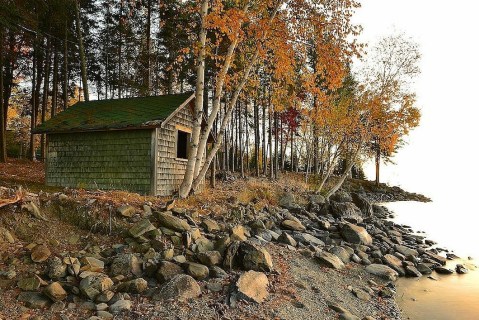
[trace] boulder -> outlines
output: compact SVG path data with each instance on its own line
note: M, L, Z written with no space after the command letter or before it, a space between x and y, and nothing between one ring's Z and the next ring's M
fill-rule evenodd
M293 209L297 208L297 203L296 205L293 193L289 192L285 192L279 200L279 206L286 209Z
M413 266L409 265L405 267L405 272L407 276L414 277L420 277L423 275Z
M249 271L242 274L236 283L236 286L238 294L238 298L241 299L258 303L262 303L269 295L268 291L268 287L269 283L267 276L263 273L254 271Z
M442 267L437 267L433 270L435 271L439 274L450 275L448 274L453 274L454 272L454 270L448 268Z
M403 245L395 245L394 248L396 251L405 256L411 255L412 256L416 257L419 255L417 251L418 250L412 249Z
M244 270L264 271L269 272L273 270L273 264L271 256L267 250L254 243L250 241L245 241L240 244L239 249L239 256L242 261L242 266Z
M372 239L368 232L364 228L350 223L347 223L342 226L341 230L341 234L342 236L347 242L355 244L371 245L372 243Z
M395 256L390 254L386 254L385 256L384 254L383 260L385 264L395 270L399 275L403 276L405 275L405 271L402 265L402 261L398 258Z
M372 264L366 267L366 271L381 278L388 280L395 281L397 280L398 274L396 271L389 267L385 265L379 264Z
M236 225L238 226L233 227L231 231L231 240L234 241L245 241L247 240L247 236L245 234L245 230L243 226L241 225Z
M447 261L447 259L434 253L430 251L425 251L424 256L427 257L427 258L435 261L443 266L446 265Z
M156 230L156 228L148 219L144 219L136 223L129 229L129 233L132 237L137 238L145 234L154 230Z
M214 244L212 241L205 237L200 237L195 241L196 249L195 251L199 253L202 253L214 250L215 245Z
M421 274L425 274L428 275L432 273L432 271L426 264L422 263L418 263L416 267L417 267L417 269Z
M80 271L84 271L101 272L104 270L104 262L100 260L93 257L85 257L81 259L81 261L83 265L80 270Z
M137 277L141 276L142 272L142 264L135 254L127 253L129 254L122 254L117 256L113 261L110 268L111 274L113 276L124 275L126 278L135 276Z
M133 280L132 280L119 284L116 288L118 292L136 293L140 293L146 290L148 287L147 281L142 278L138 278Z
M329 250L329 252L335 255L345 264L349 263L350 262L351 254L349 251L344 248L339 246L335 246Z
M335 255L331 253L324 251L317 253L316 256L317 259L320 264L329 268L338 269L343 269L345 266L343 262Z
M350 194L344 191L337 191L337 192L333 194L329 199L335 202L342 203L352 202L353 200Z
M94 299L103 292L111 289L113 285L113 282L107 275L98 273L94 274L88 276L81 280L79 287L81 293L86 297L92 300L96 300Z
M319 239L308 233L294 233L294 236L295 240L306 245L319 246L324 246L325 244L323 241Z
M297 221L293 220L284 220L280 225L286 229L296 231L305 231L306 229L306 227L301 223Z
M370 217L374 214L372 205L362 194L356 193L351 193L352 201L361 211L364 217Z
M42 244L34 247L32 251L31 256L32 261L39 263L42 262L46 261L50 256L51 254L51 252L48 247Z
M67 296L68 295L59 282L54 282L50 284L43 290L44 295L45 295L55 302L64 300Z
M217 266L213 266L209 268L210 272L209 273L211 278L220 278L222 279L227 277L228 275L223 269Z
M173 216L171 212L159 212L158 215L158 220L161 226L180 232L189 231L191 230L191 227L186 220L178 218L174 216Z
M159 264L158 269L156 275L157 280L161 283L163 283L167 282L176 276L183 273L183 269L179 266L171 262L165 261L163 261Z
M335 217L344 219L348 221L357 223L362 222L363 219L361 211L354 203L350 202L346 202L342 203L333 201L331 201L329 207L331 214Z
M461 264L457 264L455 269L458 274L464 274L468 273L468 269L463 265Z
M163 286L161 287L160 292L156 295L154 297L155 300L167 300L172 299L184 302L190 299L198 297L201 293L201 289L195 279L188 275L182 274L174 277L168 282Z

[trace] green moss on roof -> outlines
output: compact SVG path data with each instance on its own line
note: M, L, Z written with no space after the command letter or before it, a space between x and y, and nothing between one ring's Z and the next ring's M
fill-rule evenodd
M35 128L34 133L66 132L85 131L136 128L151 126L151 122L164 120L170 115L189 98L193 95L191 93L146 97L118 99L112 100L101 100L85 102L80 102L76 104Z

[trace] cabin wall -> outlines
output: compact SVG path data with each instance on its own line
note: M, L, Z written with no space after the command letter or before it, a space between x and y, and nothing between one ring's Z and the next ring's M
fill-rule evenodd
M58 186L89 189L120 190L126 190L143 194L152 194L152 167L153 163L152 140L153 134L151 129L147 130L135 130L54 134L48 134L48 141L46 167L46 184L52 186Z
M157 177L156 184L156 194L160 196L170 196L179 190L179 187L183 180L186 169L187 161L186 159L177 159L176 156L177 130L191 130L193 126L193 118L189 106L185 106L172 118L156 131L157 139L157 160L156 173Z

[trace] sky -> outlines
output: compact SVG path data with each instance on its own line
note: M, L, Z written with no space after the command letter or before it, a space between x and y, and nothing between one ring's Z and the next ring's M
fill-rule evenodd
M452 192L464 192L465 187L476 185L479 181L479 169L476 165L479 142L479 104L477 96L479 89L479 51L479 20L476 16L479 12L479 1L469 0L444 1L410 0L361 0L362 7L358 9L353 21L363 26L363 33L360 38L364 42L373 43L383 36L399 31L411 37L419 44L422 57L420 64L422 72L413 85L418 97L417 106L421 109L422 115L420 127L414 130L408 139L409 144L403 148L395 158L396 165L388 166L382 170L382 181L400 185L408 190L427 193L434 198L447 196ZM375 170L371 167L367 167L367 173L371 178Z

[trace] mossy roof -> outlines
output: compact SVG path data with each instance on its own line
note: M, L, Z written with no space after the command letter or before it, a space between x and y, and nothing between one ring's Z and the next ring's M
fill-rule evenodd
M130 129L159 126L163 120L167 119L172 113L193 96L191 92L190 93L156 96L93 101L85 102L79 102L40 125L35 128L34 133L49 133L72 132Z

